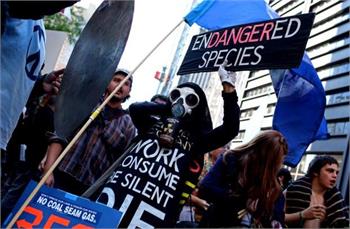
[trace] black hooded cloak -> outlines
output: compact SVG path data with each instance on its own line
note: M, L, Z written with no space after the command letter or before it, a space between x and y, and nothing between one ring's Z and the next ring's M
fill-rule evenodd
M149 226L158 228L173 227L177 220L182 206L196 185L202 168L204 154L227 143L237 135L239 128L239 118L240 112L236 92L230 93L222 93L224 101L224 116L222 125L213 129L209 110L205 94L199 86L193 83L185 83L178 86L178 88L188 87L193 89L201 99L198 106L193 109L191 115L180 119L177 133L173 147L167 148L159 144L159 135L163 126L167 119L172 116L170 104L158 104L150 102L134 103L129 108L131 117L138 131L138 135L133 141L121 163L114 172L105 185L97 201L121 211L123 216L119 227L137 227L144 228Z

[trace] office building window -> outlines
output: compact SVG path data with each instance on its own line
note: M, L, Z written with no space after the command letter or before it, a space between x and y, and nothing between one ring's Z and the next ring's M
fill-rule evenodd
M326 96L327 104L328 105L340 104L341 103L350 102L350 91L346 91L348 92L336 93L338 94L328 95Z
M244 96L244 98L253 97L251 96L256 96L264 94L269 91L273 91L273 88L271 84L267 84L269 85L262 86L252 89L245 91Z
M252 116L254 112L257 108L256 106L255 108L253 108L246 110L241 111L240 119L241 118L248 118Z
M350 38L346 37L348 38L342 38L339 40L323 44L314 48L308 50L309 55L310 57L314 57L318 55L327 53L334 50L342 47L350 43Z
M323 79L331 76L340 74L347 73L350 71L350 66L348 61L339 64L328 67L321 70L318 70L318 74L321 80L322 79Z
M257 78L260 77L264 76L269 75L269 70L261 70L257 71L251 72L248 77L249 79L257 77Z
M318 12L321 8L325 8L323 7L331 1L329 0L322 0L324 1L319 1L317 5L313 6L311 12Z
M305 1L303 0L292 0L294 1L290 1L290 3L286 5L280 9L279 9L278 13L280 14L278 15L282 15L293 9L297 6L303 3Z
M328 122L327 125L328 131L331 136L339 136L349 134L350 129L350 125L349 121L345 122Z
M270 115L274 113L276 104L269 104L267 107L267 115Z
M348 19L349 19L349 16L347 12L344 12L344 14L341 14L335 17L330 19L323 23L317 25L313 27L312 31L312 35L315 35L313 34L321 32L325 30L325 28L329 28L334 27L334 26L339 24L342 23Z
M243 131L239 131L238 135L233 139L235 140L243 140L244 139L245 131L244 129Z

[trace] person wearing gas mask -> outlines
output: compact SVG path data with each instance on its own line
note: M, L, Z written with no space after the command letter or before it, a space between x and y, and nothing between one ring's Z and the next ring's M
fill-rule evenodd
M223 124L213 129L209 110L205 94L199 86L193 83L186 83L179 85L170 92L168 104L160 104L149 102L135 103L130 105L129 110L133 121L138 131L138 135L124 154L123 158L102 188L96 201L123 212L119 227L136 228L147 228L174 227L183 205L189 197L191 192L196 186L202 167L204 154L226 144L238 134L240 110L237 102L238 98L235 89L236 73L225 71L225 64L218 68L223 87L222 95L224 102L224 111Z

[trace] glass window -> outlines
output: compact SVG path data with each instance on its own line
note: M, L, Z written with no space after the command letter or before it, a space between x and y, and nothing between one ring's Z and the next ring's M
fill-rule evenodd
M316 57L314 56L319 56L322 54L324 54L336 49L344 46L348 44L350 39L348 38L343 38L343 39L336 41L323 44L319 46L317 46L308 50L308 53L311 58Z
M327 125L328 131L330 135L334 135L335 133L335 123L328 123Z
M325 7L323 6L331 1L329 0L322 0L324 1L319 1L319 4L315 6L312 8L312 12L316 12L319 11L320 8Z
M290 3L286 5L278 11L279 15L282 15L292 9L299 5L304 0L293 0L295 1L290 1Z
M267 108L267 114L269 114L274 113L275 109L275 104L270 104L272 105L268 105Z
M350 126L349 122L332 122L327 124L328 131L330 135L344 135L349 134L350 130Z
M346 102L350 100L350 92L346 92L342 93L336 94L333 96L335 97L334 101L335 103L339 103Z
M320 78L321 79L332 76L332 75L336 75L344 73L348 73L350 71L350 67L349 62L345 62L338 65L334 65L324 69L318 71L318 74Z
M348 134L349 136L350 132L350 122L346 122L344 126L344 129L345 133L343 134Z
M346 14L341 14L333 18L328 18L330 19L313 27L311 32L311 36L312 36L316 34L331 28L344 22L349 18L348 12L343 12Z
M345 122L338 122L337 124L336 122L335 129L335 135L340 135L345 134L345 128L344 130L345 124Z
M238 135L233 139L237 140L242 140L244 137L245 131L239 131Z
M338 103L349 102L350 100L350 92L348 91L349 92L344 92L331 95L326 96L327 101L327 105L338 104Z

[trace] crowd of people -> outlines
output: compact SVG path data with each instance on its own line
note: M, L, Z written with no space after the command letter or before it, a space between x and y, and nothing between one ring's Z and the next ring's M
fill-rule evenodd
M240 111L235 85L237 74L225 69L226 63L220 66L218 74L222 83L223 115L223 123L214 129L205 93L199 85L189 82L178 85L167 96L159 95L152 98L150 102L132 103L128 109L123 109L122 105L130 96L133 80L132 76L123 84L97 117L80 137L54 171L45 182L47 186L59 189L80 196L96 182L113 165L111 172L107 174L109 178L88 198L123 212L119 227L136 228L189 227L262 227L273 228L296 227L318 228L325 227L349 227L349 214L347 205L336 186L339 164L332 156L316 156L310 164L306 175L294 181L288 169L283 168L284 157L288 152L288 143L280 132L273 130L262 131L248 142L232 149L229 146L230 141L238 134ZM70 139L64 139L56 135L54 127L55 102L64 69L51 73L37 80L26 105L26 110L21 116L6 147L2 146L1 218L2 223L9 214L30 180L37 180L49 170ZM108 97L129 73L126 69L117 69L101 98L101 102ZM119 164L112 164L119 159Z
M107 180L90 199L122 211L121 227L139 228L154 227L265 227L271 228L298 227L345 227L349 226L348 209L340 193L335 186L339 167L338 162L330 156L317 156L310 164L308 172L305 176L293 182L289 170L282 168L285 155L288 151L288 145L282 134L274 130L263 131L250 141L233 149L229 149L229 143L238 133L240 111L235 90L236 73L225 71L225 66L221 65L219 72L223 87L224 113L222 125L213 129L206 97L202 89L197 84L187 83L179 85L166 96L155 96L148 102L131 104L128 110L122 109L122 103L129 98L132 86L132 76L115 94L99 116L82 135L46 182L48 186L56 188L81 196L109 167L116 160L121 157L121 163L115 167ZM7 167L8 174L2 185L2 220L8 215L30 179L40 180L40 171L45 174L61 152L68 141L54 134L53 122L55 95L44 93L39 93L34 89L27 105L27 112L20 120L9 144L7 155L17 155L17 158L10 160L13 164ZM101 100L109 95L114 89L128 74L127 70L117 69ZM147 217L139 213L140 209L148 213ZM51 74L63 74L61 70ZM25 157L20 159L23 149Z

